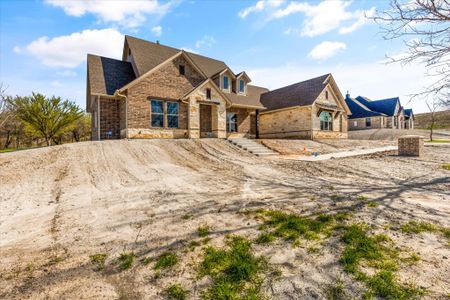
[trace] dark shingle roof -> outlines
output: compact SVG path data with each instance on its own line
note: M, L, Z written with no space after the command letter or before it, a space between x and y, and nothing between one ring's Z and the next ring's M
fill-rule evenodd
M367 101L367 98L360 96L359 96L355 98L368 107L370 110L383 113L388 116L392 116L394 115L397 103L400 101L398 97L391 98L379 100Z
M411 117L412 114L413 116L413 110L411 109L405 109L404 112L405 115Z
M345 100L345 101L351 112L351 114L348 119L364 118L369 117L382 116L383 114L381 113L372 111L366 107L364 106L366 105L357 100L348 96L347 96Z
M245 105L257 107L261 108L265 107L261 104L260 99L261 94L265 93L269 91L267 88L260 87L248 84L247 87L247 94L244 96L234 93L225 93L225 94L232 103L236 105Z
M261 95L261 102L268 110L272 110L296 106L311 105L315 101L326 85L326 80L331 74L326 74L321 76L284 87L265 93Z
M136 78L132 66L129 62L88 54L87 62L88 74L88 86L90 89L90 93L96 93L100 94L113 95L116 90L122 87Z
M125 38L132 53L135 64L139 74L142 75L176 54L182 50L129 36L125 37ZM209 77L211 77L215 74L227 68L227 66L224 62L186 51L188 55L201 70Z

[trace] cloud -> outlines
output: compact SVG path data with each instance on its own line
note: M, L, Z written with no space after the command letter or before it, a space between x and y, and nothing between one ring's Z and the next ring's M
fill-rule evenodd
M151 30L154 35L158 37L160 37L162 34L162 27L160 26L156 26L151 29Z
M117 0L113 1L95 0L87 0L83 1L77 0L45 0L45 3L53 6L62 8L67 15L78 17L84 16L86 14L93 14L102 22L116 23L123 27L132 28L138 27L146 21L146 15L150 14L162 16L166 14L172 5L172 2L168 2L164 4L160 4L157 0Z
M346 44L341 42L336 42L324 41L313 48L308 55L310 57L316 60L321 60L319 61L325 60L335 55L341 50L347 49L346 48Z
M240 18L245 19L249 14L262 11L266 9L275 8L280 6L284 1L285 0L259 0L253 6L247 7L239 12L238 15Z
M266 87L272 90L281 87L329 73L332 73L343 95L348 89L352 96L364 95L373 99L381 99L390 97L399 96L403 105L411 107L417 112L426 112L427 108L423 100L419 98L415 98L412 103L408 103L410 99L409 95L419 92L426 86L432 83L433 77L426 77L426 69L420 65L413 65L403 66L399 64L391 64L387 65L379 62L369 62L362 64L326 64L308 65L293 63L270 68L263 68L251 69L246 71L252 79L252 84ZM370 81L365 75L370 74Z
M353 14L357 19L354 23L348 26L341 27L339 30L340 35L341 34L347 34L352 32L359 28L365 24L369 21L368 17L371 17L375 15L375 7L372 7L372 8L366 11L361 11L359 10L354 12Z
M207 47L208 48L212 47L216 42L215 38L212 36L206 35L201 39L196 41L195 45L195 49L196 47L198 49Z
M97 30L84 30L80 32L76 32L69 35L50 38L46 36L41 37L33 41L25 47L15 47L15 51L21 53L27 53L37 58L45 65L53 67L75 68L85 61L87 53L95 54L120 59L122 51L124 37L117 29L108 28Z

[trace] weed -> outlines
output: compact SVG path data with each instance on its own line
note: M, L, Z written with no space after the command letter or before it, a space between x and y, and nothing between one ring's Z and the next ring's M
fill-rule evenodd
M414 252L407 257L401 260L409 265L413 265L417 263L417 262L421 260L420 255Z
M160 255L155 265L154 269L164 269L169 268L177 264L178 260L178 258L176 254L171 252L164 252L164 253Z
M207 225L202 225L200 226L199 226L197 230L200 237L204 237L208 236L211 232L211 227Z
M183 300L187 299L189 292L183 288L180 284L171 284L166 290L167 295L168 299L175 300Z
M196 241L192 241L190 242L188 247L190 251L192 251L197 247L201 245L200 242Z
M438 230L437 226L431 223L424 222L410 221L408 223L404 224L401 226L401 230L405 233L414 233L429 232L433 232Z
M63 257L55 255L54 255L50 257L49 262L48 264L50 265L54 265L63 261L64 259Z
M368 202L367 206L371 208L375 208L375 207L379 206L379 203L374 201L369 201L371 202Z
M158 279L161 275L160 271L159 270L155 272L154 279Z
M405 285L403 286L399 284L394 273L390 271L381 271L376 274L372 276L367 279L366 284L368 285L369 289L364 296L366 298L373 298L375 295L384 299L415 299L424 293L424 291L411 285Z
M319 253L320 249L316 246L311 246L307 248L307 252L311 254L314 254Z
M334 284L328 286L325 291L326 299L331 300L339 300L348 299L348 297L344 289L344 285L342 281L343 280L338 279Z
M262 233L261 233L255 241L258 244L268 244L274 241L275 240L275 236L272 233L266 232Z
M251 242L243 237L237 236L232 236L226 241L227 249L219 249L212 247L205 249L203 260L199 267L199 277L210 276L212 280L212 284L203 294L203 299L262 299L260 289L262 282L260 275L268 269L265 259L261 257L255 257L251 252Z
M450 172L450 164L444 164L443 166L442 164L442 168L446 170L449 170Z
M368 197L361 195L362 196L358 196L357 199L359 201L363 201L361 202L366 201L368 200Z
M123 252L125 253L121 253L118 259L119 263L119 268L122 270L126 270L131 268L134 262L135 257L134 253L130 252Z
M181 217L183 220L187 220L192 218L194 216L191 214L186 214Z
M107 254L103 253L100 253L92 255L90 257L91 262L96 266L96 270L100 271L104 269L105 263L107 256Z

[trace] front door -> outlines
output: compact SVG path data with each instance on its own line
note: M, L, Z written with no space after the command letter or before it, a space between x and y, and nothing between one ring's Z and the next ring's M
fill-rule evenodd
M212 106L210 105L200 104L200 137L203 138L213 137L212 128Z

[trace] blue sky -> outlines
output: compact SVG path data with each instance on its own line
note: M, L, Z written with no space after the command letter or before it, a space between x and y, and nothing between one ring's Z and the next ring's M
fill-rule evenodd
M235 73L245 70L250 76L253 84L267 87L272 89L331 72L335 78L343 94L348 90L352 96L363 95L373 99L400 96L403 104L421 112L428 111L422 100L416 99L410 102L408 95L419 91L430 80L425 75L425 69L419 65L404 66L383 64L386 54L395 55L405 51L401 41L387 41L383 39L378 25L364 17L387 7L387 1L290 1L264 0L260 1L182 0L166 1L46 0L14 1L2 0L0 5L0 81L7 87L10 94L26 95L34 91L50 95L56 95L76 101L81 107L85 108L86 72L86 54L90 53L120 59L125 34L188 50L225 61Z

